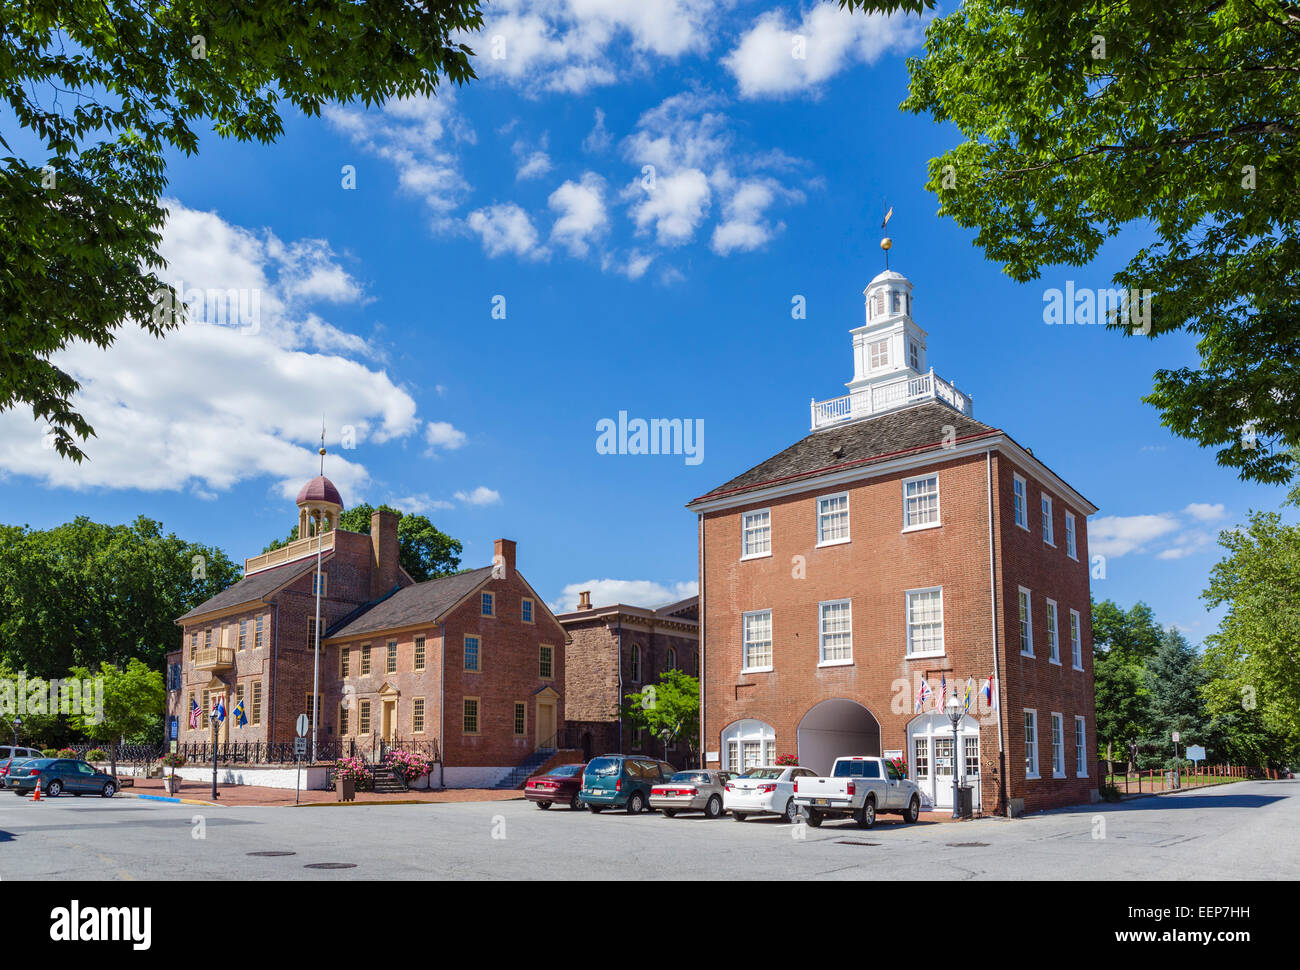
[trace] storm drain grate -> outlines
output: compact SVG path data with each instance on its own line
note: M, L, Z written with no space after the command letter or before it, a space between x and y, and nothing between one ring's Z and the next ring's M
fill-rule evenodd
M947 847L956 847L960 848L975 847L987 847L991 844L982 842L960 842L958 843L949 843Z
M331 862L333 863L318 863L305 865L304 868L311 869L319 869L330 870L355 868L357 864Z
M836 840L836 844L871 847L880 845L880 843L876 843L856 840Z
M254 857L280 857L296 855L296 852L288 851L255 851L246 853L246 855Z

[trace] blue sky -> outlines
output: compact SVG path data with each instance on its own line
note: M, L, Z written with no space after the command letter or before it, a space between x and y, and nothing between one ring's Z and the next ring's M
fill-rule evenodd
M160 343L128 325L111 351L72 347L59 359L84 381L83 406L99 433L80 468L56 459L29 413L0 414L0 481L5 521L47 527L81 514L112 523L148 514L182 536L220 545L237 560L295 524L292 494L314 472L322 412L331 452L326 468L348 503L385 501L423 514L465 543L465 565L487 563L496 536L518 539L520 568L549 603L568 605L588 586L596 597L655 604L695 589L696 523L683 504L806 434L809 399L839 396L851 375L850 329L862 319L862 288L881 268L879 219L892 204L893 267L909 277L934 370L973 396L975 418L1004 428L1102 509L1090 525L1094 550L1108 551L1107 578L1093 581L1094 596L1127 604L1142 598L1197 641L1214 627L1199 600L1221 530L1283 500L1281 490L1241 483L1206 452L1169 434L1141 400L1156 368L1195 361L1190 338L1123 339L1098 327L1046 327L1042 315L1046 287L1105 287L1141 237L1116 238L1090 267L1047 269L1041 281L1017 286L989 263L923 189L927 161L955 142L954 130L897 111L906 89L905 57L920 52L917 21L845 15L836 7L660 0L633 5L575 1L490 3L476 66L482 80L429 101L333 109L317 120L289 114L277 145L248 147L206 136L198 156L170 162L167 280L257 294L257 328L196 324ZM619 415L703 420L705 459L597 454L596 422ZM807 319L791 319L794 297L806 298ZM792 57L795 34L806 38L805 58Z

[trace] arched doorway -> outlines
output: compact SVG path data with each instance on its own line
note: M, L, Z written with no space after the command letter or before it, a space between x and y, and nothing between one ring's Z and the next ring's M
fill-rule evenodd
M880 730L878 722L868 709L855 701L839 698L833 698L821 702L809 710L799 722L797 733L799 763L823 776L828 775L836 757L857 755L876 756L881 755Z
M980 766L979 723L973 716L965 715L958 727L957 746L954 750L952 723L945 714L934 711L915 717L908 725L908 753L909 777L918 785L927 808L952 809L953 769L959 770L958 781L973 786L972 798L975 811L980 809Z

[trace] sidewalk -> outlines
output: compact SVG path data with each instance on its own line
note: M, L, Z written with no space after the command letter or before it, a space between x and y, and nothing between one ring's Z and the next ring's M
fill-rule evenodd
M165 791L162 779L135 778L133 787L121 789L122 796L168 799L175 798L183 803L224 806L292 807L296 804L294 790L253 786L217 784L218 800L214 803L211 798L211 783L183 780L177 795L171 796ZM395 804L499 801L523 799L522 793L514 790L484 789L449 789L441 791L415 791L392 793L357 792L355 803L341 803L333 791L300 791L299 796L301 806L361 804Z

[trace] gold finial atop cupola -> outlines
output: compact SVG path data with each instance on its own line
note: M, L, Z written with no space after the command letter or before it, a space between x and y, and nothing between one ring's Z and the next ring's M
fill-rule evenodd
M889 270L889 252L892 247L892 239L887 236L882 238L880 245L885 254L886 270ZM886 230L889 219L892 217L892 206L890 206L884 217L881 226L882 231Z

